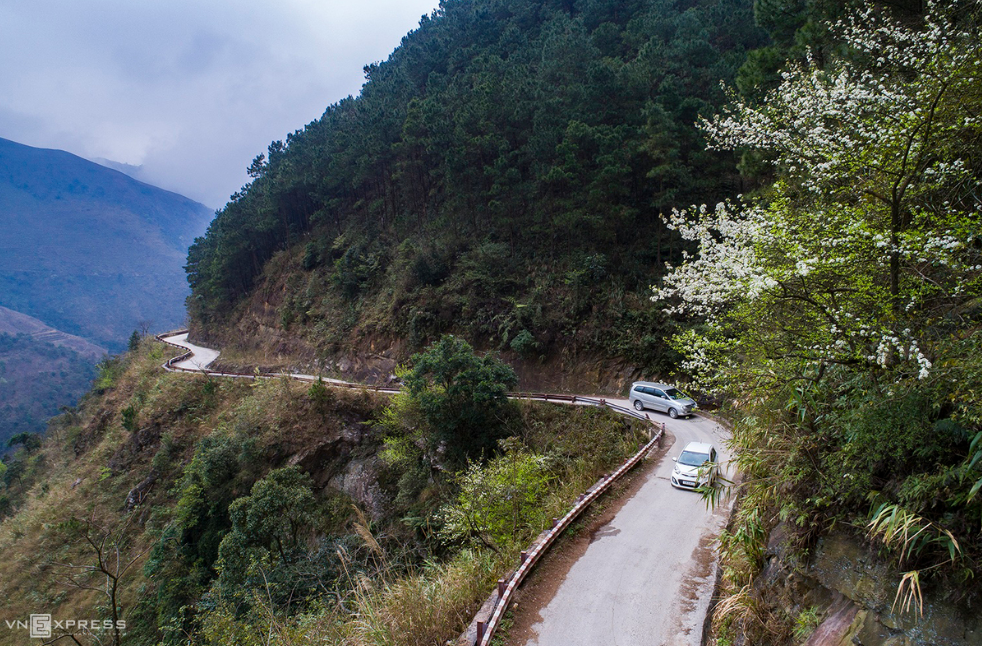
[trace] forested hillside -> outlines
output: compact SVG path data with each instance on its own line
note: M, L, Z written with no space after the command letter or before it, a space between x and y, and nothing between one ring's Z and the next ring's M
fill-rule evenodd
M87 341L56 330L31 317L0 307L0 453L11 437L23 433L44 433L49 418L57 414L62 406L73 405L79 397L89 390L96 371L95 364L107 354L106 350Z
M758 2L750 3L446 2L382 64L369 66L363 94L330 107L323 117L255 160L252 183L231 201L188 258L196 326L232 345L254 337L262 350L311 348L320 356L339 350L417 346L449 330L516 359L561 356L578 368L577 353L592 350L650 374L680 371L731 407L743 498L734 526L722 536L725 599L714 621L717 643L791 644L803 641L829 607L805 605L800 577L780 577L793 602L781 607L757 584L774 528L792 550L780 567L799 575L819 540L843 531L850 542L869 541L897 568L898 615L918 612L924 599L965 609L977 604L982 542L982 414L979 407L980 163L979 4L975 2ZM852 598L868 617L863 637L933 639L911 614L879 623L882 607Z
M515 360L562 356L572 371L583 371L577 352L597 353L652 372L679 370L705 391L715 391L732 428L741 482L705 491L711 502L729 491L740 496L731 524L719 537L721 599L712 619L710 643L788 646L804 643L826 617L853 608L839 635L869 645L978 643L982 547L982 213L982 70L979 3L738 1L448 0L383 63L369 66L363 94L329 107L323 116L255 160L251 183L227 205L188 257L195 333L221 338L232 353L307 352L312 357L393 347L405 391L393 397L280 379L251 381L164 373L164 346L134 337L132 352L101 362L93 391L51 423L46 439L20 433L0 468L0 593L12 617L27 617L41 605L59 617L124 618L127 631L59 635L85 644L439 644L456 636L533 535L643 440L641 429L596 409L535 406L504 399L519 377L496 356L475 352L463 337ZM815 560L829 538L852 545L860 558L838 572L854 580L851 592L813 585ZM0 634L3 644L23 641L14 631Z
M387 61L367 66L362 95L334 104L317 120L269 147L249 168L254 179L223 208L205 236L192 247L187 268L193 291L190 310L201 331L232 346L275 329L321 353L406 341L401 356L449 330L463 334L483 347L500 348L526 358L590 348L652 370L669 369L672 360L660 338L667 323L645 294L667 260L681 258L682 244L657 215L676 206L738 193L744 189L733 153L708 152L694 122L723 103L720 80L732 81L748 51L765 43L765 35L755 26L750 0L627 2L608 1L448 0L404 39Z
M442 644L462 632L496 580L515 564L520 551L582 492L647 442L646 424L597 408L510 401L503 395L516 381L510 368L493 357L475 355L465 342L448 336L418 358L406 376L407 391L396 396L282 379L249 381L164 372L165 346L146 338L129 352L101 363L93 391L53 421L45 438L23 433L0 465L0 594L9 617L25 618L40 606L57 618L81 616L122 628L57 627L52 637L77 644L256 646L272 644ZM0 644L24 644L28 632L15 627L0 631Z
M45 430L48 419L56 415L61 407L74 404L82 394L88 391L96 373L94 357L82 355L67 347L60 347L22 334L12 335L0 332L0 454L10 438L20 433L40 433Z

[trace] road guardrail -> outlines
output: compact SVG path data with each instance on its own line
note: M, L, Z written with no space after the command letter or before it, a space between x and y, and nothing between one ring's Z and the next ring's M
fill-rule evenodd
M539 560L555 541L582 513L590 504L602 495L620 478L638 464L655 445L660 443L665 431L665 424L651 421L648 415L610 402L603 398L550 393L511 392L506 395L512 399L522 399L590 406L605 407L623 415L649 422L649 441L636 453L611 474L603 477L598 483L579 496L573 507L560 519L555 519L552 527L527 550L522 551L518 568L506 579L498 580L497 590L492 594L491 615L485 619L475 618L471 625L476 628L476 636L472 642L467 638L467 643L476 646L488 646L500 624L516 590ZM192 357L194 352L181 345L171 342L167 338L188 332L183 329L156 335L155 339L166 344L186 351L166 361L161 367L168 372L198 373L216 377L258 379L289 378L301 381L316 382L320 377L287 373L269 372L241 373L210 370L206 368L188 368L174 365ZM326 385L388 393L399 393L399 388L383 387L332 379L321 381Z

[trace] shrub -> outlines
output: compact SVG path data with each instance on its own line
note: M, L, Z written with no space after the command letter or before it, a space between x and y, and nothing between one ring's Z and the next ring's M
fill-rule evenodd
M510 346L514 351L524 358L530 357L540 349L540 345L536 340L533 334L524 328L511 341Z
M538 530L544 521L544 510L541 503L547 491L549 477L544 458L514 446L505 454L490 461L485 465L473 463L455 479L461 490L455 502L445 507L443 514L445 524L441 534L448 540L475 540L497 552L512 545L524 543L534 531Z
M449 459L461 463L485 450L492 449L503 427L499 413L510 404L506 396L508 389L517 384L517 377L511 368L493 356L478 357L470 345L463 340L447 335L423 352L412 357L413 368L403 376L406 395L416 402L429 427L431 445L435 448L442 443Z

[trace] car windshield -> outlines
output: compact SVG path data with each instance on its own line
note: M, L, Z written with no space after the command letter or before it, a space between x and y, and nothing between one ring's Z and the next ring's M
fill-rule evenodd
M709 461L709 458L708 454L697 453L690 451L683 451L678 459L678 463L687 466L693 466L698 467Z
M688 399L689 397L684 393L674 388L670 388L665 391L669 398L674 400L683 399Z

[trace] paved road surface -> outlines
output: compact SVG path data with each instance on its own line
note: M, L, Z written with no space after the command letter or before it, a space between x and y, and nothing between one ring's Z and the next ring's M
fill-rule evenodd
M535 635L523 643L527 646L699 646L703 627L715 577L715 560L711 546L729 514L729 507L708 511L699 494L670 487L670 476L675 458L688 441L711 441L729 459L722 444L727 435L724 429L704 418L673 420L659 413L649 413L653 419L665 421L670 432L676 436L676 443L648 477L638 492L624 505L611 522L596 533L585 554L574 563L552 599L540 610L538 621L531 626Z
M697 417L673 420L664 414L648 411L654 421L664 421L677 442L649 475L637 493L625 504L610 523L597 532L585 554L573 565L551 600L540 611L538 621L531 627L536 634L523 644L529 646L698 646L715 578L715 561L712 544L729 514L729 506L711 512L698 494L670 487L670 475L674 465L672 460L689 441L712 442L726 461L729 457L722 442L729 436L723 428L708 419ZM186 333L166 339L194 351L194 356L174 366L201 371L219 356L217 351L189 344ZM611 403L630 407L628 399L606 399ZM307 374L294 377L313 379Z
M168 342L181 346L189 350L194 354L186 360L174 363L172 367L194 370L202 370L218 358L219 351L194 345L187 341L188 333L184 332L167 338Z

